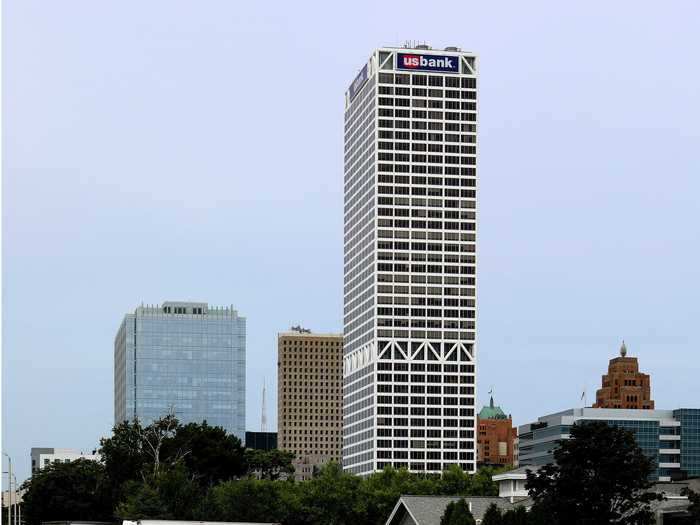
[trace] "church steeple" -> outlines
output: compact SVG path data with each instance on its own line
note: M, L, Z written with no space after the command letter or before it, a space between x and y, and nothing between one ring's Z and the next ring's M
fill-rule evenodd
M508 419L508 417L503 411L500 406L495 405L493 395L493 388L488 393L490 394L490 398L488 406L484 406L478 414L479 418L483 420L490 419Z

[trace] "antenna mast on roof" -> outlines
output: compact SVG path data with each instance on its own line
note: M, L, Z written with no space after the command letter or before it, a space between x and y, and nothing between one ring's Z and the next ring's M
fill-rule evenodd
M261 432L267 432L267 425L266 402L266 391L265 380L263 386L262 396L261 423Z

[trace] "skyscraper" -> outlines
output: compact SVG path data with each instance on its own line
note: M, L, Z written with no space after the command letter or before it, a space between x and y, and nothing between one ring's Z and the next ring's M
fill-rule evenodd
M114 359L115 423L137 418L145 425L173 410L182 423L207 421L210 425L221 426L241 439L245 439L245 407L246 327L245 320L232 308L211 308L205 303L179 302L166 302L161 306L140 306L131 314L126 314L115 338Z
M316 334L296 326L290 331L278 334L278 445L280 449L295 452L295 478L308 479L313 475L313 469L331 460L341 461L342 429L342 358L343 338L342 334Z
M468 471L475 470L475 424L474 409L476 317L476 191L477 57L452 46L440 51L419 45L414 48L382 48L375 50L350 86L345 96L344 251L344 418L343 466L348 470L361 475L391 465L417 472L437 472L455 463Z

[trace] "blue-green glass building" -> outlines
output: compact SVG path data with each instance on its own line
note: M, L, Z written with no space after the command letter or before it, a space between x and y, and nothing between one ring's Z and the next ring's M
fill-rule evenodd
M138 418L144 425L172 411L182 423L201 422L223 427L243 440L245 436L246 321L232 307L212 308L205 303L183 302L166 302L161 305L138 307L133 314L126 314L115 338L114 349L114 395L115 423Z
M571 426L579 422L592 421L600 421L632 431L635 435L638 444L645 454L653 460L657 471L652 475L653 480L668 481L677 477L700 477L700 409L653 410L577 408L541 417L535 422L520 426L518 430L519 448L519 464L537 466L554 462L553 454L560 440L569 439Z

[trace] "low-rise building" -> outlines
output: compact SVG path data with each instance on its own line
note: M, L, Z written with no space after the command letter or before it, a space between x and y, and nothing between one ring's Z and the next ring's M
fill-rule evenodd
M399 499L385 525L439 525L449 503L464 499L477 524L481 523L487 508L492 504L496 504L503 512L515 508L507 499L498 497L468 496L425 496L403 495Z
M492 476L492 480L498 483L499 491L499 497L504 498L511 502L528 498L529 494L526 488L527 470L537 470L537 468L530 465L525 465L510 471L498 474Z
M269 451L270 450L277 449L277 432L264 432L246 431L245 436L245 448Z
M691 409L661 410L576 408L540 417L536 422L519 426L518 432L520 464L538 466L554 462L553 454L560 440L569 439L571 426L579 422L600 421L632 431L635 435L638 445L657 467L652 477L653 480L664 481L700 476L700 409Z
M16 490L3 490L1 497L2 505L3 509L17 505L21 505L23 502L23 497L26 492L26 489L18 489Z
M673 519L683 519L689 516L688 510L690 503L684 490L689 489L695 492L700 492L700 479L672 482L658 482L651 486L648 491L660 495L661 498L651 503L651 509L655 516L657 525L662 525ZM537 471L538 467L530 465L525 465L517 469L492 476L492 480L498 483L499 497L517 505L522 505L529 509L533 503L526 488L527 471ZM688 523L686 520L681 523Z
M94 451L89 454L74 449L48 448L33 447L30 452L31 458L32 473L33 473L53 463L66 463L80 459L84 459L98 461L99 457Z

